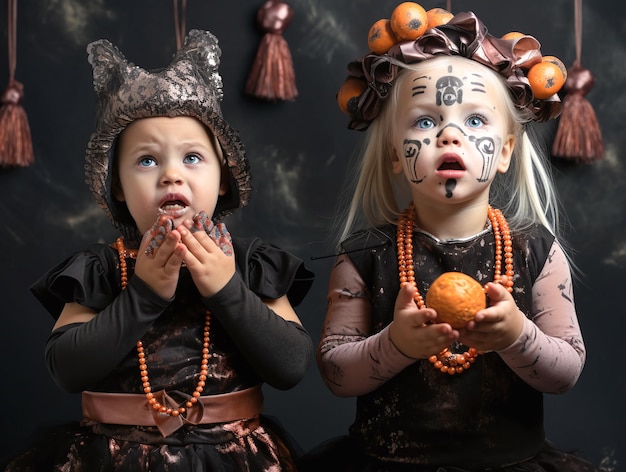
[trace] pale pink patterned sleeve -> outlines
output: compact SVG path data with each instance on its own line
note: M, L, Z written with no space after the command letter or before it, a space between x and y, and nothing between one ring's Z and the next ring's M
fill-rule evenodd
M555 242L552 246L547 260L539 276L533 286L533 305L530 319L526 319L521 335L511 346L498 352L505 363L533 388L546 393L563 393L575 385L583 369L586 354L574 303L572 281L569 263L561 247Z
M372 330L371 303L367 288L352 262L344 255L337 259L330 276L327 312L317 353L317 359L323 380L332 392L343 397L363 395L374 390L415 361L401 353L391 341L388 327L376 334L370 336Z
M371 337L371 302L365 284L352 263L346 256L340 256L331 273L329 286L328 307L317 355L320 371L326 385L338 396L356 396L371 392L415 361L401 353L391 342L388 327ZM585 349L576 314L573 296L571 273L567 259L559 245L555 243L545 264L533 287L533 302L531 318L526 320L522 332L517 341L507 348L498 352L504 362L532 387L547 393L563 393L574 385L579 377L585 362Z

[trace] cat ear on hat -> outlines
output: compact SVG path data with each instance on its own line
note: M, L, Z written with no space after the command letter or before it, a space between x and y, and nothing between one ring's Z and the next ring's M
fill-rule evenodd
M194 69L198 73L217 95L219 101L223 99L223 85L219 70L221 51L219 47L217 38L213 34L208 31L198 30L191 30L186 37L183 46L176 53L170 67L174 64L180 61L187 60L194 65Z
M89 44L87 48L89 62L92 66L93 70L93 81L94 89L98 95L100 95L111 89L111 84L115 82L119 83L124 71L128 66L127 61L123 54L114 46L108 40L102 39Z

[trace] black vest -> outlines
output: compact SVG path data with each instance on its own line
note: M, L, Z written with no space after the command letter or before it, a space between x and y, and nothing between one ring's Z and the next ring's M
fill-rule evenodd
M502 361L497 353L481 354L470 369L459 375L444 374L436 370L428 360L417 361L376 390L357 399L356 419L350 429L351 436L363 446L368 454L381 460L411 464L436 465L460 465L474 467L495 467L518 462L537 454L544 442L542 393L527 385ZM387 225L355 233L342 244L368 287L373 307L373 332L379 332L392 321L396 297L399 289L395 225ZM443 272L458 271L468 274L483 284L494 279L494 235L490 230L468 240L442 243L421 232L414 232L414 261L418 290L425 296L431 283ZM537 227L529 234L513 235L515 276L513 296L520 310L529 316L532 300L532 286L544 265L555 237L541 227Z

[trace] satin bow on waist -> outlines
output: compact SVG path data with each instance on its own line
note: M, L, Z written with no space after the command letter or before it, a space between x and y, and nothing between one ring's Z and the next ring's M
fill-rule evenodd
M104 393L86 391L82 393L82 412L85 419L101 423L111 424L145 426L156 426L164 437L168 436L179 429L184 425L190 425L222 423L249 418L259 415L262 411L263 405L263 394L260 385L240 391L216 395L200 396L196 404L180 415L174 417L151 408L144 394ZM153 393L159 403L176 409L181 402L174 400L174 396L184 398L189 396L177 391L169 392L163 390Z

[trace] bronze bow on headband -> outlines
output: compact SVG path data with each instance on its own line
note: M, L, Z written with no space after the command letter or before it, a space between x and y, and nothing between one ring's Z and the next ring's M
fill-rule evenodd
M348 64L349 76L364 79L368 86L348 107L350 118L349 128L364 131L377 116L397 77L399 68L403 65L416 63L440 55L458 55L478 62L492 69L504 78L511 92L512 99L518 107L528 109L534 121L546 121L559 115L561 103L557 94L541 100L534 97L526 74L532 66L542 61L539 41L530 35L523 35L514 39L502 39L489 34L486 28L473 12L463 12L454 16L448 23L428 30L416 40L403 41L390 48L387 53L381 55L370 53Z

